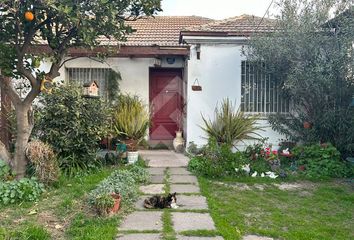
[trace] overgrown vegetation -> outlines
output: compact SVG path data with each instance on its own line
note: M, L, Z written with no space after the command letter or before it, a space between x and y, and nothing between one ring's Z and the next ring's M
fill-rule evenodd
M57 86L50 95L44 95L40 102L40 107L37 112L38 116L36 123L36 128L35 135L43 141L50 144L53 148L59 159L60 167L64 173L72 175L77 171L89 168L95 165L96 155L99 145L99 141L106 133L108 128L107 119L107 112L105 107L100 99L92 98L87 98L83 96L83 91L81 87L71 85Z
M32 202L38 200L40 196L44 191L44 185L38 182L36 178L23 178L19 180L15 180L4 182L0 181L0 205L5 205L25 202L28 201Z
M335 147L331 145L325 144L320 145L315 143L315 145L305 146L299 146L293 149L294 156L298 159L298 165L304 165L304 170L302 173L306 176L312 178L324 178L331 177L336 178L345 177L349 177L353 176L354 172L352 167L348 164L346 164L341 160L339 151Z
M287 115L281 114L269 117L273 128L293 141L299 141L309 144L329 142L335 146L341 153L343 158L354 155L354 108L350 106L354 92L353 57L354 57L352 45L354 37L354 10L351 1L321 0L277 0L280 13L275 22L275 28L281 31L274 31L274 25L270 32L259 34L253 34L246 55L250 61L264 61L267 65L266 71L272 74L273 78L279 83L278 89L284 97L291 99L292 105L291 112ZM307 122L310 128L304 128L304 122ZM336 17L331 19L334 12Z
M127 168L114 171L112 174L98 185L97 188L90 192L89 197L89 202L94 206L98 205L97 201L99 200L98 196L103 196L107 194L115 193L116 194L120 194L122 198L122 202L128 205L132 204L137 198L138 194L138 185L142 183L146 183L149 179L149 174L147 170L137 165L132 166Z

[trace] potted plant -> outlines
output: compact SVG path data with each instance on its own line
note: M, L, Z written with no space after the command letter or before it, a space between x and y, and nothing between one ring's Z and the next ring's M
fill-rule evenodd
M144 138L147 134L148 129L150 124L150 112L139 97L135 96L125 95L121 95L118 99L116 107L113 110L113 130L116 137L125 143L127 147L127 153L128 163L135 163L138 159L138 145Z
M121 197L120 194L113 193L111 194L101 194L96 197L95 202L95 206L97 213L101 216L106 216L110 214L116 213L120 208Z

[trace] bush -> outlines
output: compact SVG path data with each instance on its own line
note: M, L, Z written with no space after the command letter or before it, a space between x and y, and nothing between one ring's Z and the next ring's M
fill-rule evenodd
M58 181L60 171L57 160L56 156L51 146L40 141L33 141L28 144L26 153L27 157L33 165L35 170L35 174L39 181L45 184L50 184L54 183Z
M304 175L311 178L317 178L340 177L345 177L349 176L354 173L349 166L348 166L341 160L339 151L335 147L330 144L324 144L320 145L315 143L314 145L304 146L298 146L293 149L293 153L297 160L299 165L304 165L305 169L303 172Z
M140 184L147 183L150 179L150 175L148 171L146 169L135 164L129 168L129 171L134 179L137 183L142 183Z
M0 204L6 205L11 204L18 203L26 201L34 201L38 200L40 196L44 191L44 185L38 182L36 178L21 178L23 179L6 182L0 182Z
M127 169L114 171L111 175L100 183L97 188L90 192L89 197L89 201L93 206L97 206L98 195L99 196L105 195L113 193L119 193L122 197L122 202L123 202L129 205L133 203L137 199L138 195L138 183L148 182L149 176L148 172L143 168L134 164L132 167Z
M41 107L38 110L38 116L35 134L43 141L50 144L59 158L60 166L65 172L70 171L70 168L87 169L91 163L93 165L96 158L96 152L99 146L99 140L106 134L108 124L106 123L107 117L106 110L101 100L94 98L87 98L82 96L82 88L70 85L66 85L54 88L52 94L44 95L40 102Z
M234 168L239 168L248 162L248 160L242 152L233 153L229 146L225 144L217 144L215 140L211 139L207 145L203 149L201 154L193 157L190 161L188 165L188 169L196 174L211 177L218 177L236 175L237 173Z
M215 115L213 120L206 120L203 116L204 125L206 126L200 127L205 131L209 138L214 138L217 142L221 144L225 144L231 147L238 142L244 140L251 140L258 139L255 137L260 135L256 132L263 128L256 126L257 119L258 121L258 116L247 116L239 109L235 112L235 108L229 99L225 99L221 104L220 109L215 107Z

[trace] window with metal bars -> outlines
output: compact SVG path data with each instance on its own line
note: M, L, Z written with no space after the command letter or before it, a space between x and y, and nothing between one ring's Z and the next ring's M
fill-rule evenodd
M273 78L271 74L265 72L265 63L261 62L242 61L241 80L241 110L245 112L264 113L285 113L289 112L289 100L281 96L279 89L278 82Z
M109 73L110 69L108 68L67 68L66 70L67 74L67 78L69 83L75 83L81 86L82 86L86 83L90 83L95 80L99 87L99 93L101 97L106 98L107 96L107 81L108 81L107 77Z

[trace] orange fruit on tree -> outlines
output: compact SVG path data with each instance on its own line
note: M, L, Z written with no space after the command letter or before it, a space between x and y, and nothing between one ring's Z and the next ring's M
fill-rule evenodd
M34 14L30 11L26 11L25 14L25 19L28 21L33 21L34 17Z

